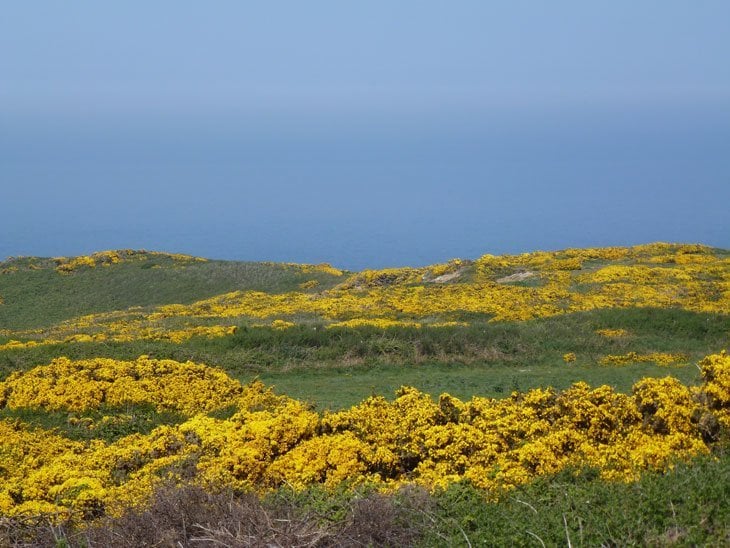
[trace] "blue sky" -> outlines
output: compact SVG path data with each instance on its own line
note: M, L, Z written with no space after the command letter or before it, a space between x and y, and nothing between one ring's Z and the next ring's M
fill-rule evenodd
M330 262L351 268L437 262L451 257L589 245L622 245L652 241L697 241L730 248L730 35L728 2L535 2L229 2L129 2L114 4L72 1L4 5L0 31L0 255L67 255L115 247L141 247L236 259Z

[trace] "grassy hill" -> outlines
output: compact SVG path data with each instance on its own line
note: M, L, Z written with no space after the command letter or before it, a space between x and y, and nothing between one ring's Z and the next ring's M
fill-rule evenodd
M327 546L349 537L355 545L382 543L440 545L474 541L495 544L561 543L565 538L590 544L728 543L726 490L714 479L727 476L730 417L730 360L722 352L730 347L730 251L691 244L650 244L628 248L577 249L453 260L439 265L345 272L330 266L218 261L170 253L120 250L67 258L11 257L0 266L0 544L84 545L134 530L136 543L191 542L191 524L204 526L213 539L236 544L243 523L275 542L302 542L314 533ZM284 521L300 529L283 531L273 526ZM48 528L49 514L62 524Z
M125 309L138 306L144 307L176 303L186 304L236 290L250 290L277 293L301 289L300 284L316 279L319 289L330 287L340 280L340 276L324 271L312 271L299 265L208 260L164 253L136 252L121 250L113 253L122 258L117 262L94 261L94 267L81 263L73 270L59 270L59 266L71 263L79 258L68 259L66 263L53 259L33 257L13 258L0 263L0 295L5 302L0 308L0 329L23 329L43 327L78 316Z
M396 268L348 273L329 266L217 261L166 253L124 250L97 253L87 257L45 259L29 257L10 259L0 265L0 376L48 362L56 356L130 358L143 354L181 360L190 359L225 368L231 375L245 381L257 376L292 394L325 406L345 407L372 393L390 393L404 382L435 393L452 390L462 396L507 393L511 388L564 387L577 380L606 383L626 390L644 374L666 371L668 365L684 382L695 382L696 370L684 366L727 346L730 329L730 252L697 245L651 244L629 248L574 249L462 260L420 268ZM613 356L632 367L599 366Z

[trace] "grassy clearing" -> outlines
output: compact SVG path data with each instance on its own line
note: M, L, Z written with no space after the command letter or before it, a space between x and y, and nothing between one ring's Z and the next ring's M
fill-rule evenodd
M692 364L706 355L730 347L730 317L668 309L614 309L575 314L525 322L479 323L463 327L326 330L316 324L299 326L283 330L268 328L242 328L233 336L217 339L192 339L181 344L157 341L136 341L128 343L69 343L0 352L0 379L15 371L49 363L54 358L62 355L74 359L101 357L132 360L142 354L181 361L191 360L221 367L233 376L245 382L258 378L277 387L277 391L312 402L319 408L343 408L375 393L390 397L399 386L406 384L435 395L448 392L462 398L480 395L499 397L512 391L548 386L561 389L581 379L592 385L608 384L626 392L640 377L672 375L691 385L698 380L698 371ZM662 367L652 364L634 364L623 367L597 366L599 358L609 354L623 354L630 351L640 353L661 352L686 354L689 366ZM615 338L600 336L596 329L626 329L631 335ZM567 365L562 357L571 351L576 354L576 361Z
M298 399L311 402L318 409L342 409L353 405L372 395L382 395L391 400L397 389L403 385L412 386L435 397L446 392L465 401L475 395L502 398L514 391L524 391L534 388L550 386L560 391L579 381L588 382L591 386L610 385L622 392L630 392L632 385L643 377L656 377L673 376L688 384L697 384L700 379L698 370L694 367L672 368L643 364L624 368L598 368L590 366L569 366L563 365L516 368L509 365L469 366L434 364L425 364L416 366L387 365L357 369L321 370L265 373L258 376L266 384L273 385L276 391Z

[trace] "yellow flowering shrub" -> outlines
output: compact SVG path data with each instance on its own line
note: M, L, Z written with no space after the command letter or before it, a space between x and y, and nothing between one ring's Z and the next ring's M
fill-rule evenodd
M438 328L461 327L465 327L469 325L469 323L464 321L444 321L440 322L435 322L427 324L429 326L427 327Z
M730 428L730 357L724 350L722 353L708 356L699 363L705 384L704 383L702 394L709 409L716 413L721 422L728 428Z
M414 268L404 267L402 268L391 268L379 270L365 270L352 276L340 286L344 289L360 289L378 287L385 287L398 284L420 282L422 276L420 270Z
M361 479L366 475L373 456L373 450L371 446L359 439L351 431L338 434L327 434L307 439L274 461L267 471L275 485L285 483L299 490L315 483L320 483L331 489L344 481Z
M606 355L599 360L600 365L613 366L626 366L635 363L654 363L660 366L686 365L688 358L686 354L673 353L650 353L642 354L632 351L625 354L617 355Z
M595 331L595 333L603 337L610 338L617 338L629 336L631 334L627 330L623 329L600 329Z
M340 328L374 327L382 329L386 329L396 327L408 327L417 328L421 327L421 324L417 322L413 322L387 319L385 318L374 318L370 319L362 318L355 319L331 323L325 326L327 329Z
M45 343L45 341L40 342L35 340L24 341L20 341L12 339L5 343L0 346L0 350L31 348Z
M469 262L457 258L456 259L452 259L446 263L429 266L426 271L422 276L423 281L427 281L432 280L439 277L457 272Z
M672 378L644 379L635 384L631 394L616 393L609 385L592 388L580 382L565 390L537 389L500 399L474 397L465 403L445 393L436 401L414 388L402 387L392 402L376 396L343 411L318 413L300 401L275 394L258 381L243 387L216 370L196 365L144 358L131 362L61 360L8 380L2 385L3 405L22 397L22 403L53 409L90 406L134 399L139 388L149 391L143 400L185 412L189 418L179 425L158 427L148 434L131 434L111 443L100 440L80 442L9 419L0 420L0 515L70 513L83 517L119 513L126 507L143 503L161 481L195 481L203 485L261 492L287 484L299 489L318 482L332 489L344 481L354 484L372 482L387 490L412 481L432 488L467 479L494 495L567 466L593 466L608 480L632 481L647 469L665 470L679 460L708 451L708 444L718 437L717 424L730 425L730 361L725 353L709 356L701 362L704 383L691 389ZM223 405L235 407L228 420L204 414ZM125 395L114 395L115 378L128 379L117 389ZM59 388L73 386L74 394ZM176 387L184 384L189 395Z
M114 321L108 321L104 324L95 322L119 316L119 312L94 315L93 320L89 321L89 317L83 317L74 322L64 322L51 330L48 337L39 339L31 339L23 341L12 339L5 343L0 345L0 351L35 347L42 345L52 345L68 343L100 342L104 341L121 342L128 342L138 340L153 340L168 341L179 344L194 337L215 338L233 335L237 330L237 326L223 325L190 326L180 329L150 325L145 319ZM26 331L20 333L26 336L32 333Z
M159 410L170 410L190 415L220 408L232 404L242 389L240 383L230 378L221 370L190 362L181 363L171 360L155 360L141 355L137 360L127 362L104 358L74 361L62 357L54 360L48 365L34 368L27 372L14 372L0 383L0 406L12 409L29 408L40 408L50 410L82 411L99 407L102 403L109 406L147 403L155 405Z
M278 329L281 330L290 328L295 326L295 323L280 319L275 319L277 320L272 321L271 325L274 329Z
M282 266L286 268L297 270L306 274L322 273L336 276L343 276L345 272L332 266L330 263L310 264L288 263L282 263L264 262L265 265L280 267Z
M56 265L55 271L63 274L67 274L75 271L82 267L93 268L97 266L108 266L124 262L137 261L144 261L150 258L160 257L168 259L178 264L185 264L197 262L206 262L208 259L182 254L175 254L160 252L152 252L144 250L138 250L124 249L122 250L113 250L97 252L87 256L81 256L69 258L65 257L58 257L52 258Z

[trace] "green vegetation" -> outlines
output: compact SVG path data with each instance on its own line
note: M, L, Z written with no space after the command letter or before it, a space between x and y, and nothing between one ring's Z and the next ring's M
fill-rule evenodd
M210 261L179 264L163 256L137 262L124 262L106 267L88 268L64 275L58 273L47 259L17 259L0 263L0 294L5 302L0 308L0 329L22 329L44 327L85 314L122 310L136 306L148 307L166 304L186 304L220 294L238 290L252 290L276 293L302 289L300 285L312 280L317 280L316 290L323 290L341 280L338 276L319 271L309 272L292 265L250 262ZM33 270L27 265L40 265Z
M699 379L697 368L691 366L704 356L730 346L730 316L692 312L676 309L606 309L522 322L489 323L480 321L467 326L436 328L387 328L325 329L317 323L280 330L267 327L241 327L234 336L211 339L197 337L179 344L162 341L71 343L0 351L0 377L66 356L72 359L103 357L129 360L143 354L182 361L190 360L224 368L231 375L245 382L258 378L290 396L310 401L320 408L344 408L374 393L390 397L399 386L406 384L435 395L445 392L467 399L474 395L502 396L512 391L549 386L561 389L581 379L592 385L608 384L626 392L640 377L672 375L691 385ZM629 352L685 353L689 366L664 367L645 363L623 367L597 366L602 356ZM626 329L632 335L613 339L595 333L601 329ZM577 355L576 361L567 365L562 357L571 351Z
M432 546L463 545L467 537L473 545L504 546L537 546L542 541L548 546L581 546L676 545L689 546L726 544L730 538L730 458L725 454L717 460L706 458L697 459L692 465L681 464L667 474L646 473L638 482L631 484L601 482L594 470L564 471L554 476L541 478L506 495L498 503L485 503L484 494L466 485L455 485L436 495L435 527L424 527L426 533L423 544Z
M376 393L390 399L401 385L409 385L435 396L447 392L465 401L475 395L502 398L513 392L548 386L561 390L580 380L595 386L606 384L626 393L640 378L672 376L689 385L701 382L696 363L704 356L730 348L730 314L673 308L606 308L520 321L490 322L491 314L453 309L446 319L468 323L435 327L427 316L421 326L327 328L324 318L301 312L280 315L296 324L277 329L269 317L205 317L170 316L159 323L172 330L223 323L236 333L215 338L196 336L177 342L155 339L72 341L0 350L0 380L65 355L74 360L101 357L132 361L140 355L216 365L243 382L259 379L280 393L311 403L317 410L347 408ZM211 543L240 545L248 534L269 544L354 545L512 545L516 546L711 545L730 545L730 462L727 431L712 454L664 473L647 473L635 484L606 482L592 469L568 470L536 480L507 493L487 493L463 482L430 493L413 487L385 496L367 488L344 485L331 492L317 486L298 491L282 487L262 499L240 493L205 493L195 488L175 486L157 491L150 509L131 509L124 517L108 517L86 530L71 522L49 527L44 520L0 518L0 545L99 546L124 536L130 545L195 545L195 539L207 535ZM281 264L198 260L179 256L134 252L134 259L59 272L57 260L23 257L0 263L0 345L8 342L16 331L46 328L88 314L140 308L145 314L164 304L189 304L225 293L249 290L277 294L293 291L319 294L338 286L358 291L390 284L422 285L443 273L459 272L459 278L447 283L470 283L479 275L476 262L454 262L437 269L395 269L340 277L334 269ZM141 405L118 408L103 407L82 413L54 412L32 409L0 409L0 420L20 421L83 442L96 439L112 442L133 433L147 434L157 426L182 423L183 416ZM600 364L607 355L679 355L682 360L666 366L648 361L620 366ZM520 267L487 261L489 278L508 277L534 269L528 257ZM584 273L608 265L635 264L630 260L587 259L582 266ZM530 288L544 285L552 278L533 276L499 283ZM718 291L717 271L702 290ZM727 262L730 251L708 250ZM622 336L605 336L600 330L622 331ZM577 284L576 290L590 292L589 284ZM212 415L225 419L226 408Z
M381 495L369 489L344 487L328 492L317 486L298 492L284 487L261 499L249 494L209 493L191 487L160 489L147 509L133 510L118 518L105 518L88 528L79 530L72 522L50 526L46 520L0 518L0 544L58 547L115 546L190 546L205 545L244 546L394 546L726 546L730 540L730 458L726 452L697 459L690 464L679 464L667 474L647 473L637 482L629 484L601 481L593 469L565 470L553 476L545 476L492 500L484 492L463 482L431 493L419 488L406 488L392 495Z

